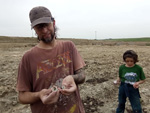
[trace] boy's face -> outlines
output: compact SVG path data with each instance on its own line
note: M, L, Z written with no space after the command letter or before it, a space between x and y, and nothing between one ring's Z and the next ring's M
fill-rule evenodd
M133 67L135 63L134 64L134 59L132 58L127 57L125 60L126 66L129 67Z

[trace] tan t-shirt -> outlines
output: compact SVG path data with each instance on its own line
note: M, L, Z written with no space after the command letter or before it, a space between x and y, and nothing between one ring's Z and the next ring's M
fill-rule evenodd
M52 49L43 49L39 48L36 46L34 47L30 50L25 53L20 63L18 73L17 86L17 90L20 91L24 91L37 92L45 88L48 88L53 85L57 85L62 79L68 75L71 75L75 73L73 72L85 66L85 64L83 60L77 50L74 44L70 41L63 41L57 40L57 45ZM40 100L30 105L31 107L32 113L85 113L82 102L80 98L79 91L77 87L77 91L72 94L68 96L63 95L61 94L57 104L48 105L44 105Z

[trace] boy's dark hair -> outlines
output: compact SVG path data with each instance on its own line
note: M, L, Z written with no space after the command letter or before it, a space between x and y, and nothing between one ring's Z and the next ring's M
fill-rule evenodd
M132 50L127 50L123 55L123 59L125 62L126 58L133 58L134 62L134 63L138 62L138 55L136 54L137 53Z

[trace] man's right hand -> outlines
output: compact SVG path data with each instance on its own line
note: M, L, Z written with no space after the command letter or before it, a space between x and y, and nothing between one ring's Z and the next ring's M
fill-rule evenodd
M44 89L40 91L40 98L44 105L45 104L53 104L57 102L59 98L59 94L60 94L59 90L55 91L52 91L52 89Z

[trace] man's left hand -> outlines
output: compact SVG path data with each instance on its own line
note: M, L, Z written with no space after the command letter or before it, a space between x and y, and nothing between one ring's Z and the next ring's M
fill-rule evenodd
M77 87L75 83L74 78L70 75L69 75L65 77L62 82L62 87L64 88L60 89L61 93L65 95L69 95L73 93L75 90L76 92Z

